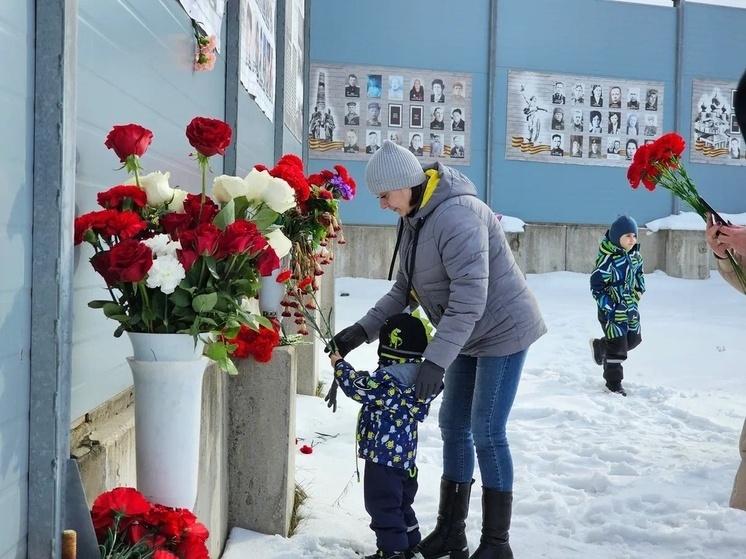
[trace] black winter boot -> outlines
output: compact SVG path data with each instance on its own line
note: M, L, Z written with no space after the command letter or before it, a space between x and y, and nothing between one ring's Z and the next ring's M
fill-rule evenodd
M512 492L502 492L483 488L482 505L483 510L482 514L483 524L480 545L470 559L514 559L509 543L509 533L512 511Z
M365 556L364 559L405 559L406 557L405 552L384 552L379 550L374 554Z
M460 483L447 480L442 477L441 482L437 522L434 530L420 542L419 551L425 559L468 559L469 555L468 545L465 530L465 521L468 515L470 494L473 481Z

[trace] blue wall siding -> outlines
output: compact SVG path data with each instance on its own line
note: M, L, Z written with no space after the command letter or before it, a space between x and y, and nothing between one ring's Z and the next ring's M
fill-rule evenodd
M613 167L547 164L505 160L506 107L507 77L508 69L617 77L631 79L663 81L665 90L665 123L668 130L674 127L674 108L676 13L674 9L636 4L611 2L588 2L584 0L525 0L501 2L498 17L498 72L496 86L494 182L492 205L497 211L518 217L528 222L601 223L611 222L618 213L629 212L642 222L671 214L671 197L665 192L634 191L628 186L625 168ZM610 40L610 33L616 33L617 40Z
M96 193L124 181L127 177L114 153L104 147L106 135L114 124L138 123L153 131L154 137L151 147L141 160L146 171L171 171L171 184L195 193L200 191L200 176L196 162L188 157L192 149L185 136L185 127L196 115L223 119L225 64L221 54L213 72L193 72L191 58L194 51L194 39L190 20L179 4L171 0L122 0L118 2L101 2L97 0L79 0L79 21L77 136L78 163L76 181L76 216L96 209ZM101 311L87 308L88 300L105 298L104 282L87 261L93 253L90 247L81 245L75 250L73 381L71 418L78 418L132 384L131 374L124 358L132 353L127 336L115 340L112 334L118 323L105 319ZM217 156L211 159L212 173L217 176L223 172L223 159ZM208 193L212 182L211 176L208 180Z
M251 98L247 91L242 88L239 93L238 110L238 123L237 176L246 176L253 166L260 163L272 168L274 161L274 125Z
M32 198L34 24L33 1L0 2L0 41L14 45L13 53L3 64L3 79L0 83L0 112L3 116L3 128L13 133L0 135L0 182L7 201L0 206L0 244L3 264L0 268L0 411L0 529L0 559L22 558L27 556L28 472L29 441L30 313Z
M483 127L473 129L472 144L475 148L472 166L464 170L484 194L488 148L493 150L491 207L529 222L606 223L627 211L643 222L672 214L674 199L667 191L632 190L627 184L625 168L505 161L505 145L508 69L514 69L664 82L665 91L665 131L676 130L676 51L677 9L624 2L576 0L503 0L497 3L497 64L494 88L494 137L486 138L489 25L489 2L480 2L463 10L453 10L453 3L442 0L406 2L388 1L355 5L355 19L369 23L364 27L347 25L350 10L340 0L312 4L311 53L312 61L458 70L474 73L475 94L472 110L474 123L483 123ZM746 46L742 30L746 22L746 10L686 2L681 133L689 140L691 81L694 77L736 80L745 67L740 55ZM700 189L713 203L734 212L746 211L746 198L740 194L738 177L744 174L740 167L701 164L688 166ZM341 206L345 222L365 224L395 223L395 214L376 210L376 203L364 187L364 162L351 162L347 165L360 184L361 195L354 201ZM309 160L311 171L330 166L333 161Z
M489 2L471 2L466 9L454 9L454 3L440 0L403 2L395 0L356 3L352 13L349 2L336 1L312 2L310 54L313 61L347 64L374 65L473 73L472 124L471 141L472 147L471 166L457 168L471 178L483 197L485 191L487 130L486 116L488 59ZM340 205L343 223L370 224L390 224L396 221L395 213L378 211L378 203L365 187L364 176L365 162L344 162L358 184L358 196L352 201ZM312 172L331 167L337 161L309 159L309 168ZM358 23L350 25L351 16Z
M682 89L683 93L683 129L688 131L691 124L691 102L692 80L705 78L737 82L746 67L746 61L742 55L746 50L746 36L743 31L746 24L746 9L741 9L686 3L684 25L686 40L683 51ZM687 163L687 167L696 183L700 192L711 204L727 213L737 213L746 212L746 197L744 193L746 174L745 168L738 166L697 164ZM690 135L685 135L686 140L690 142Z

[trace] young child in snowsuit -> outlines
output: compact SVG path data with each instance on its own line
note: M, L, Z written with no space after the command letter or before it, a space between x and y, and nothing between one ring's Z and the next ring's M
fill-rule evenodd
M362 404L357 425L358 456L365 460L364 475L364 505L371 518L370 526L376 534L377 552L364 559L421 559L422 555L416 550L421 538L417 519L412 506L418 487L418 472L415 463L419 422L426 418L432 398L418 400L415 395L414 385L422 355L428 343L427 331L422 321L412 315L403 313L388 318L380 329L378 351L379 360L377 369L371 372L357 371L338 354L330 354L336 381L346 395Z
M637 242L638 227L634 219L625 215L616 219L601 242L595 268L590 277L591 292L598 306L598 318L604 333L604 338L591 338L594 362L599 365L603 365L606 390L626 397L626 392L622 386L623 374L623 364L629 352L642 342L638 305L641 295L646 291L643 270L643 261Z

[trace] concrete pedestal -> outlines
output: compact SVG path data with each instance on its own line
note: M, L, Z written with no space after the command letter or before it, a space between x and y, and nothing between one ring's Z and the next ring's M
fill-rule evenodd
M229 405L228 458L229 490L228 522L230 527L239 527L268 534L288 535L294 498L296 399L297 382L295 350L293 346L276 347L269 363L258 363L252 359L237 359L238 375L230 377L228 385Z

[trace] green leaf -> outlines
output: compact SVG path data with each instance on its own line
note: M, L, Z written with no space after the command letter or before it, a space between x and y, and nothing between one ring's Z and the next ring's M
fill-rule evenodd
M266 328L271 329L273 328L271 321L267 318L263 316L257 316L256 319L257 324Z
M181 288L177 288L169 297L170 302L177 307L191 307L191 297L189 293Z
M111 301L103 300L93 300L88 303L88 307L95 309L99 309L103 308L106 304L111 303Z
M247 211L251 205L245 195L233 199L234 207L234 215L236 219L247 219Z
M213 223L220 229L225 231L226 227L235 221L235 205L233 200L230 200L220 211L213 220Z
M273 224L274 224L280 214L266 206L263 206L252 218L252 220L260 231L263 231L267 229Z
M106 317L110 318L116 315L121 315L126 314L126 309L122 306L112 302L108 302L103 305L103 311Z
M216 342L209 345L205 351L205 355L211 359L217 362L227 358L228 354L228 349L227 344L220 342Z
M204 257L204 261L213 278L220 280L221 278L220 274L218 274L216 262L214 257Z
M193 299L192 303L192 307L196 313L205 313L211 311L215 306L217 302L218 298L218 294L214 292L213 293L198 295Z

